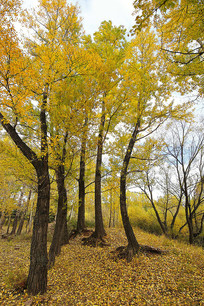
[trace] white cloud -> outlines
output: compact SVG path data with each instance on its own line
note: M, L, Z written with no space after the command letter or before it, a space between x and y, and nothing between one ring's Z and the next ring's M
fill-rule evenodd
M97 30L101 22L105 20L112 20L113 24L118 26L123 25L129 30L134 23L134 19L132 15L133 9L132 1L122 0L82 0L78 2L82 4L81 5L82 17L84 17L84 25L85 29L88 33L93 32Z

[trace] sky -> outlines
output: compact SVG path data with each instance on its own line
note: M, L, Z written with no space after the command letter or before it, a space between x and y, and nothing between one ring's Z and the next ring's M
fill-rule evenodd
M78 4L81 9L81 14L80 14L83 19L83 26L87 34L92 34L97 31L102 21L106 20L110 20L114 23L112 24L117 26L122 25L129 31L134 24L134 17L132 16L133 8L133 0L78 0L68 1L74 4L78 3ZM37 5L38 0L23 0L23 6L29 9Z

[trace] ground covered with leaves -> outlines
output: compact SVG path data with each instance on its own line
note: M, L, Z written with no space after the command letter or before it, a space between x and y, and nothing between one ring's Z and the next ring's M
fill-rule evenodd
M46 294L34 297L27 294L26 290L21 290L23 283L28 272L30 242L27 236L17 237L10 239L0 239L1 250L0 255L0 305L93 305L204 305L204 253L202 248L179 243L174 240L169 240L162 236L158 237L150 234L145 233L140 230L135 230L139 243L146 244L169 251L161 255L140 253L129 264L124 260L119 260L113 252L118 246L126 244L126 240L124 235L122 229L113 229L108 232L108 236L111 246L99 247L91 247L82 245L81 240L83 237L79 236L71 240L69 245L63 247L61 255L56 260L56 264L49 272L48 290Z

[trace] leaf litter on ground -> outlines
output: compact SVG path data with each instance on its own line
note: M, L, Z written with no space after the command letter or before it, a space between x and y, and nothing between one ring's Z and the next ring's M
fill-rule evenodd
M169 239L163 236L157 236L143 232L138 229L134 229L139 243L162 248L169 252L161 255L140 253L129 263L125 260L119 259L111 252L121 245L126 245L125 235L121 229L112 229L108 231L108 238L111 246L99 247L83 246L81 240L84 236L78 236L74 239L70 240L70 244L63 247L60 256L57 256L55 266L48 272L48 290L46 294L35 296L29 296L26 290L16 290L15 286L17 281L22 282L28 272L29 264L29 254L30 242L16 237L9 241L1 238L0 270L0 305L7 305L99 305L204 305L204 253L201 247L192 246Z

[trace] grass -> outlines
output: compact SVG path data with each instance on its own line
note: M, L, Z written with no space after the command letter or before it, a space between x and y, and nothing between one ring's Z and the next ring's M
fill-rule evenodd
M69 245L63 247L61 255L57 258L55 266L49 271L48 280L48 290L46 294L34 297L27 294L26 290L16 290L23 282L29 266L29 255L30 243L27 236L15 237L9 241L5 239L1 239L0 267L0 305L104 305L204 305L204 253L201 247L192 246L172 240L170 240L163 236L157 236L143 232L142 230L134 229L139 243L146 244L161 248L170 251L162 255L153 255L137 254L130 264L123 260L119 260L110 252L117 247L126 244L126 240L122 229L111 229L108 233L111 246L101 248L99 247L95 248L81 245L81 237L72 240Z

